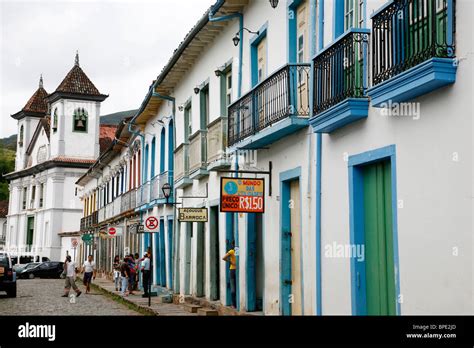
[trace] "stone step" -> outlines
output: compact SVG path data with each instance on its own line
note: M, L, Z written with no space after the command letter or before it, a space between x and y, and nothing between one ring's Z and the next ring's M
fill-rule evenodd
M181 305L184 310L191 313L197 313L197 310L203 307L196 305L186 303Z
M170 295L160 295L159 298L160 302L163 303L173 303L173 297Z
M197 310L197 314L200 316L218 316L218 311L210 308L200 308Z

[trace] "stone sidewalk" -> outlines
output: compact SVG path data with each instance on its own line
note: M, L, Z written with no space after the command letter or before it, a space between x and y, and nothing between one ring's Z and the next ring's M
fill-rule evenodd
M97 278L92 282L92 286L95 286L105 291L117 299L121 299L137 307L144 311L146 311L152 315L167 316L197 316L197 313L191 313L183 309L181 305L177 305L172 303L162 303L160 297L151 297L151 307L148 306L148 298L142 298L143 291L134 291L134 294L123 297L121 296L119 291L115 291L115 286L112 281L104 278Z

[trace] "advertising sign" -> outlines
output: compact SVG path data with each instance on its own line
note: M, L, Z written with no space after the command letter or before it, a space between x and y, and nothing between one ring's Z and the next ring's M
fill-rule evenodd
M207 222L208 220L208 209L206 208L179 208L178 218L180 222Z
M220 198L220 212L243 213L264 213L264 197L265 193L264 184L264 179L246 178L233 178L221 177Z

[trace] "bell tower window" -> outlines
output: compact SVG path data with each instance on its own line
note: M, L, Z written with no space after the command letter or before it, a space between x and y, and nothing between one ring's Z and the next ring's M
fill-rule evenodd
M19 146L21 147L23 146L24 136L24 127L22 124L20 128L19 141Z
M52 129L53 127L53 132L56 133L58 126L58 119L57 108L55 108L53 116L53 124Z
M88 119L88 115L86 110L83 108L79 108L74 111L73 118L73 131L78 132L87 132Z

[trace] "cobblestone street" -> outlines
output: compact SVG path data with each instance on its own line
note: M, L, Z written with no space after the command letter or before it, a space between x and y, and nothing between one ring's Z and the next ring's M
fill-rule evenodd
M17 298L8 298L4 292L0 292L0 316L3 315L141 315L121 304L114 301L103 294L92 289L90 294L85 294L85 290L80 281L76 282L83 293L76 299L76 303L70 303L69 298L60 297L63 295L64 280L60 279L35 279L31 280L18 280L17 285Z

